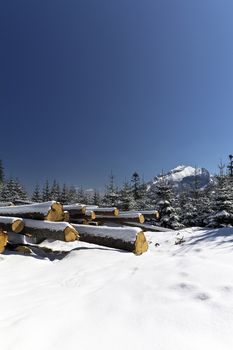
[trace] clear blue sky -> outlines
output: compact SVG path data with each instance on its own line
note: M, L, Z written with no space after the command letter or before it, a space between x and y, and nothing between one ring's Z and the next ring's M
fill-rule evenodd
M30 188L37 181L41 182L55 178L59 181L86 187L103 187L112 169L119 184L136 170L148 180L163 169L168 170L179 164L188 164L202 166L215 173L220 157L224 160L233 150L233 0L68 0L1 0L0 5L0 112L1 119L0 157L3 161L8 175L18 176L24 184Z

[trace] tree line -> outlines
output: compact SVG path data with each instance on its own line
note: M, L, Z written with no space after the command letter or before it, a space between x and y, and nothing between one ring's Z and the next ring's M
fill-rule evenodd
M81 203L93 205L117 207L122 210L140 210L155 209L160 212L160 222L155 223L167 228L178 229L185 227L199 226L202 227L218 227L233 226L233 156L228 166L228 171L224 172L224 165L219 165L220 173L214 176L211 182L203 188L200 187L197 175L195 177L192 188L177 192L172 185L165 180L163 176L158 178L157 183L153 186L149 187L140 177L138 173L134 172L130 180L125 182L121 187L116 186L114 174L110 174L108 183L105 188L105 193L101 194L96 190L89 192L85 191L82 187L78 188L64 184L62 186L55 180L50 184L47 180L41 188L37 183L31 196L26 191L18 179L5 179L4 168L0 160L0 201L4 202L8 201L13 203L18 200L27 200L35 202L42 202L52 200L60 201L62 204L77 203Z

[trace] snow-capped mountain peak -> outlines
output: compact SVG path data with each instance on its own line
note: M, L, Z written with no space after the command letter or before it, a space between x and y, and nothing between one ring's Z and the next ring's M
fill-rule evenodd
M172 185L177 191L193 188L194 182L198 183L198 187L201 188L206 186L210 181L210 175L207 169L203 168L201 168L190 166L180 165L164 174L160 174L160 175L155 177L153 181L149 184L149 189L156 185L156 183L162 179L163 179Z

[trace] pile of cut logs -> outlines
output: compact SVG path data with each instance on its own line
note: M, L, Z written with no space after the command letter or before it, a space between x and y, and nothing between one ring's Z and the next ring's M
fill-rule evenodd
M0 208L0 254L4 251L7 246L13 246L18 248L17 241L26 242L30 247L30 242L39 243L45 239L60 240L67 242L78 240L90 243L133 252L138 256L148 250L148 244L143 231L143 225L145 217L157 219L158 215L158 211L147 211L139 212L135 211L121 212L116 208L102 208L95 206L89 206L81 204L63 205L55 201L50 202L14 205L10 203L2 204Z

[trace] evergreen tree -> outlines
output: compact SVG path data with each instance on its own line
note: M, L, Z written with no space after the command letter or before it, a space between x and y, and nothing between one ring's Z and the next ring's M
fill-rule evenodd
M220 227L231 226L233 223L233 197L232 176L222 176L217 176L217 183L215 189L214 199L213 204L213 214L209 216L208 221L208 227Z
M117 188L115 185L114 181L115 179L113 174L111 172L109 179L109 183L106 187L106 188L105 194L103 200L103 204L109 207L114 207L118 205L119 196Z
M40 190L40 188L38 184L36 184L36 185L33 192L31 199L33 202L38 203L42 201Z
M21 185L17 179L15 180L11 178L11 179L4 183L4 184L1 191L1 200L4 201L8 201L13 202L16 200L28 200L28 196L22 185Z
M140 200L140 177L138 173L136 172L134 172L132 176L131 181L133 187L132 191L133 189L133 195L136 202L139 198Z
M4 172L4 168L2 162L2 160L0 160L0 185L4 183L4 179L5 177Z
M64 204L69 204L69 190L67 186L65 185L67 184L64 184L60 195L59 202L61 202L61 204L66 205Z
M179 222L179 217L174 207L173 206L175 200L175 196L171 187L163 178L161 179L160 179L156 185L157 191L157 196L158 200L157 203L157 207L160 213L160 222L161 226L162 226L173 229L178 229L184 226Z
M48 180L46 180L46 182L43 188L42 193L42 200L43 202L50 201L51 199L50 192L50 188Z
M70 186L70 187L68 191L68 196L69 204L76 203L77 201L77 192L75 187L74 186Z
M87 197L85 192L82 186L78 189L77 195L78 203L85 204L87 204Z
M125 181L122 188L119 193L119 201L118 205L121 210L130 210L135 208L136 206L136 202L134 198L133 192L131 187L127 181Z
M50 199L53 200L58 201L60 197L60 187L56 180L54 180L50 191Z
M101 202L101 198L99 193L95 188L93 196L93 200L92 204L95 205L99 206Z

